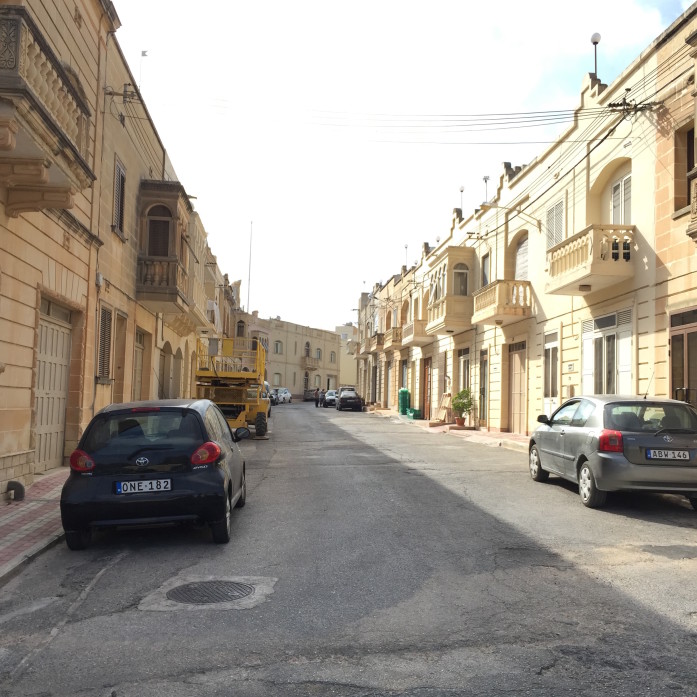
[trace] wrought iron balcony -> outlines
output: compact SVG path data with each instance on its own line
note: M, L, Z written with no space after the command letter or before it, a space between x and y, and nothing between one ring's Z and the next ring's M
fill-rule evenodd
M474 301L474 309L472 317L472 324L493 324L501 326L532 316L532 289L529 281L521 280L499 280L488 285L476 292L473 297Z
M23 212L54 208L68 209L74 207L74 194L91 186L95 177L88 164L90 110L77 74L58 59L27 11L20 6L0 6L0 132L0 186L7 187L6 211L14 218Z
M633 277L636 269L633 245L635 227L628 225L607 225L598 224L590 226L548 250L547 255L548 276L545 285L545 292L550 294L567 295L583 295L615 285Z
M401 348L402 344L402 326L398 327L393 327L387 330L384 334L384 339L383 350L392 350Z
M428 319L425 330L428 335L432 336L454 334L468 329L472 327L473 297L462 295L447 295L428 306Z
M426 325L426 320L416 320L403 326L402 335L402 346L420 346L428 344L433 341L433 337L427 334L425 329Z

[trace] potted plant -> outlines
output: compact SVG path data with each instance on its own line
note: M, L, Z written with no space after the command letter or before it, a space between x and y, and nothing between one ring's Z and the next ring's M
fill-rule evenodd
M456 425L463 426L465 421L465 416L469 416L473 407L473 399L472 394L469 388L465 388L454 395L452 402L452 410L455 417Z

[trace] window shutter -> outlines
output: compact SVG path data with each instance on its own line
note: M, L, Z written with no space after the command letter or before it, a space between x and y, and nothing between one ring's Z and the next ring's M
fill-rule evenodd
M622 203L621 192L622 189L621 182L616 182L612 188L612 224L622 224L622 214L621 207Z
M108 378L110 374L111 332L112 334L112 311L102 307L100 315L99 347L97 373L98 377L103 378Z
M123 232L124 228L125 189L125 169L118 160L115 165L114 186L113 226L116 231Z
M621 395L628 394L634 394L635 391L632 386L632 334L631 330L617 332L617 366L618 374L617 379L618 385L618 389L617 393Z
M623 192L624 196L623 203L624 207L623 214L623 224L627 225L631 225L631 176L627 176L624 181L624 190Z
M515 280L528 280L528 237L521 241L516 250L516 255Z

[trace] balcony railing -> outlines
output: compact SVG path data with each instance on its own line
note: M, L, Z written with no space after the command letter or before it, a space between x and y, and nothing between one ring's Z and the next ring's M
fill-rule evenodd
M433 338L427 334L425 330L426 324L426 320L422 320L420 319L404 325L402 335L402 346L414 345L419 346L428 344L432 342Z
M369 350L370 353L376 353L379 351L383 350L384 342L384 333L377 333L370 337Z
M425 330L428 335L444 335L456 333L469 329L472 325L473 296L447 295L428 306L428 320Z
M95 178L88 164L88 151L90 110L80 88L78 75L59 60L26 10L17 6L0 6L0 147L0 185L8 187L6 210L14 217L25 211L37 211L46 208L72 208L74 193L89 187Z
M474 294L474 310L472 318L472 324L495 324L499 326L532 316L532 290L530 282L525 280L499 280L488 285Z
M633 277L635 273L635 263L633 245L635 227L627 225L592 225L553 247L547 253L548 276L545 286L545 293L564 295L583 295L615 285Z
M384 342L383 346L384 350L401 348L402 342L402 326L398 327L393 327L387 330L384 334Z
M303 356L301 362L302 369L308 371L313 371L318 369L320 365L320 359L310 356Z
M189 306L187 298L188 276L178 258L146 257L139 257L137 266L136 289L137 300L152 312L168 314L188 314Z

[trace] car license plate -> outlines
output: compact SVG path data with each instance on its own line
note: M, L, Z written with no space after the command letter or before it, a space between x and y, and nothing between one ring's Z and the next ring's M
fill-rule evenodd
M116 494L144 493L167 491L171 490L171 479L155 479L151 480L144 480L116 482Z
M681 460L689 460L690 458L689 451L683 450L671 450L647 449L646 454L647 459Z

